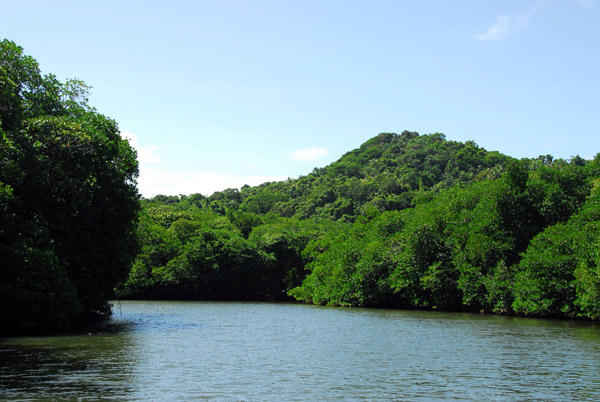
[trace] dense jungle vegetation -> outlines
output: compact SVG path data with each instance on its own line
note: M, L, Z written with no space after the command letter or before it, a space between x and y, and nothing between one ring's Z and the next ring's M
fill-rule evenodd
M568 161L545 156L529 160L517 160L482 148L471 142L462 143L446 140L443 134L420 135L413 132L380 134L328 166L297 179L221 191L207 197L197 194L186 196L159 196L143 201L138 237L141 248L128 280L117 288L121 298L280 300L294 299L310 303L345 306L420 308L517 314L526 316L600 318L600 155L590 162L577 156Z
M117 124L87 104L88 87L78 79L61 83L52 75L41 76L38 63L13 42L0 41L0 334L63 328L86 319L110 314L109 298L127 298L207 300L297 300L310 303L344 306L415 308L486 312L532 316L600 319L600 153L593 161L577 157L555 160L549 155L520 160L483 149L473 142L448 141L442 133L423 135L413 132L379 134L331 164L299 178L202 195L160 196L140 201L135 182L138 170L135 151L121 138Z
M117 124L88 106L86 97L89 88L81 81L71 80L61 84L53 75L42 76L37 62L12 41L4 40L0 44L0 335L63 328L94 317L107 315L111 310L107 300L114 296L113 286L127 278L136 250L136 231L139 209L139 198L135 184L138 168L135 151L121 138Z

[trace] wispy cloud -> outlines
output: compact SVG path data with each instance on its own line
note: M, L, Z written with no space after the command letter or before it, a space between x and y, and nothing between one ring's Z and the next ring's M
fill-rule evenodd
M157 154L158 146L140 146L137 135L127 130L121 131L121 136L129 141L130 145L137 150L139 165L138 190L143 197L151 197L159 194L168 195L187 195L197 193L205 195L210 195L217 191L221 191L228 188L240 188L245 185L256 186L265 182L286 180L287 177L278 176L258 175L239 176L222 174L210 171L196 171L188 169L170 169L163 159Z
M596 0L578 0L576 1L582 5L582 6L590 8L595 6Z
M230 188L240 188L245 185L255 186L267 182L287 180L287 177L277 176L258 175L254 176L235 176L206 171L171 171L155 168L157 167L144 167L140 169L140 176L138 180L138 189L141 194L146 197L151 197L159 194L168 195L177 195L181 194L186 195L198 193L208 196L217 191L221 191Z
M162 163L164 161L155 153L159 146L140 146L137 135L127 130L121 131L121 137L127 139L132 147L137 150L138 156L139 165L148 164Z
M478 41L502 41L510 35L517 31L524 29L530 24L530 14L521 14L515 17L503 15L498 16L493 24L488 27L486 31L475 36Z
M326 148L320 147L311 147L313 148L298 149L291 152L291 157L293 160L304 161L314 161L321 157L329 155L329 153Z

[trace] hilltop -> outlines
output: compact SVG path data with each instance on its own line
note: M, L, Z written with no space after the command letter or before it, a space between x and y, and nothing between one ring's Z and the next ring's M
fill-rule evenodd
M352 221L372 208L380 211L404 209L411 206L415 196L428 192L437 192L455 185L464 186L479 180L499 177L510 158L495 151L487 151L471 141L464 143L446 140L443 134L420 135L415 132L405 131L401 134L387 133L379 134L326 167L314 169L311 173L294 180L265 183L257 187L244 186L241 190L229 189L215 193L208 197L197 194L180 197L156 196L151 201L166 203L189 201L199 206L224 214L228 211L238 211L259 214L273 213L283 217L309 218Z
M207 300L286 300L291 298L310 303L345 306L420 308L460 311L477 311L534 316L600 318L600 190L600 156L591 161L576 157L568 161L545 155L538 158L518 160L494 151L488 151L471 142L447 141L443 134L422 135L406 131L401 134L384 133L373 138L331 164L296 179L222 191L207 197L197 194L175 197L160 196L144 201L138 236L141 250L128 280L117 288L120 297Z

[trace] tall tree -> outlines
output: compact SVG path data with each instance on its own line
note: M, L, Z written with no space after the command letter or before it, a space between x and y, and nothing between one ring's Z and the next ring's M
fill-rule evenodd
M86 103L89 87L76 79L61 84L53 75L42 76L36 60L23 54L23 49L11 41L3 40L0 44L0 305L1 333L58 328L68 326L85 317L109 314L108 301L114 285L125 278L135 254L135 232L139 203L136 185L138 170L136 154L127 141L122 139L116 122L100 114Z

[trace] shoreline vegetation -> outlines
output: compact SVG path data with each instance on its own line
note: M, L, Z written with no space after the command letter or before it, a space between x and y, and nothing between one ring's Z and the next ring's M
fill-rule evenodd
M122 139L116 122L100 114L86 103L89 87L79 80L69 80L63 84L50 74L42 76L37 61L23 54L23 49L11 41L3 40L0 44L0 334L43 332L68 327L110 315L109 298L113 296L114 286L126 278L136 253L136 229L139 210L139 199L135 182L138 172L136 154L127 141Z
M446 140L442 134L420 135L411 131L400 134L380 134L330 165L298 179L222 191L207 197L199 195L144 198L138 235L140 250L128 280L117 287L117 295L123 298L189 300L293 300L324 305L481 312L536 317L600 319L600 156L591 161L576 157L567 161L546 155L535 159L517 160L495 152L489 152L471 142L461 143Z
M135 151L120 137L117 123L87 105L88 86L76 79L61 83L52 75L42 76L36 61L6 39L0 43L0 315L2 334L62 329L93 317L107 317L109 298L185 300L292 300L323 305L464 311L542 317L600 320L600 153L592 161L576 156L567 161L547 155L521 161L469 142L448 141L442 133L423 135L413 132L379 134L331 164L296 179L220 191L208 196L197 194L140 199L135 185L138 169Z

